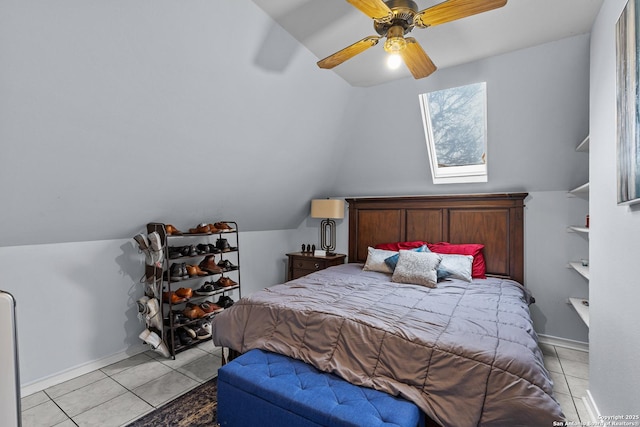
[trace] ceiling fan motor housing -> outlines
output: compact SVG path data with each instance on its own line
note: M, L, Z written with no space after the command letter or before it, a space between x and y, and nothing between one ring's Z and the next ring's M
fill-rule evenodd
M374 28L377 33L382 36L387 36L390 28L395 27L402 27L404 35L408 33L414 28L414 17L418 11L418 6L413 0L389 0L384 2L392 11L393 15L390 20L385 19L381 20L374 20Z

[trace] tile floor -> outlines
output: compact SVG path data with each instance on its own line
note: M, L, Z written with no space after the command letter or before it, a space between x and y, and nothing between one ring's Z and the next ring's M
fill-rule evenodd
M23 427L63 427L86 426L115 427L125 425L212 378L221 365L221 349L215 347L210 340L177 355L175 360L167 359L152 351L148 351L25 397L21 399Z
M589 361L588 352L570 349L562 347L545 344L540 344L544 357L545 366L549 372L554 383L554 390L556 397L562 408L567 420L585 425L591 422L590 416L583 402L582 398L587 396L589 367Z
M22 398L22 412L23 427L54 427L93 426L105 427L125 425L213 377L221 365L221 349L208 342L177 355L175 360L168 360L151 351L143 353L47 389ZM582 400L588 387L588 353L546 344L541 344L546 366L553 380L556 397L569 421L586 423L591 420Z

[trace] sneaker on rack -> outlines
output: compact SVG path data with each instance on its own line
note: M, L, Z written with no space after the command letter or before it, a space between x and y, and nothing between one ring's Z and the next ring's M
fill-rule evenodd
M153 265L153 262L151 252L151 248L150 243L145 235L140 233L133 237L136 242L140 251L145 255L145 261L147 265Z
M138 315L140 319L145 321L147 327L152 327L161 332L163 323L158 300L155 298L144 296L137 301L138 309L139 314Z
M147 239L149 243L149 249L151 260L151 265L159 265L164 258L164 249L160 235L155 231L148 234Z
M195 330L196 334L196 339L200 340L204 340L210 338L212 335L211 324L209 321L205 321L198 325Z
M195 294L201 296L207 296L215 294L216 290L216 288L212 282L205 282L199 289L195 290Z
M163 341L156 333L149 330L150 329L145 329L139 336L140 340L141 339L152 347L152 349L159 353L165 357L171 357L167 347Z

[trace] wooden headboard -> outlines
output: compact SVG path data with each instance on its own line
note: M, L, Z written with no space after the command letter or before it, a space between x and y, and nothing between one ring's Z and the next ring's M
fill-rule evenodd
M382 243L420 240L434 243L443 241L453 243L480 243L485 245L484 251L488 275L509 278L524 284L524 225L523 220L524 200L529 193L507 193L440 196L421 196L366 198L346 198L349 205L349 262L364 262L367 257L367 247Z

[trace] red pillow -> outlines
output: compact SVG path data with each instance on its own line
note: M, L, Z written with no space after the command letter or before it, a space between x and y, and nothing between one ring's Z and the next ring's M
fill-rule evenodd
M472 274L472 278L486 278L486 264L483 252L484 245L480 244L452 244L445 242L438 242L440 243L427 244L428 247L432 252L446 254L473 255Z
M426 244L426 242L420 241L409 241L407 242L398 242L378 244L373 247L376 249L380 249L393 251L406 250L417 248L422 246Z

